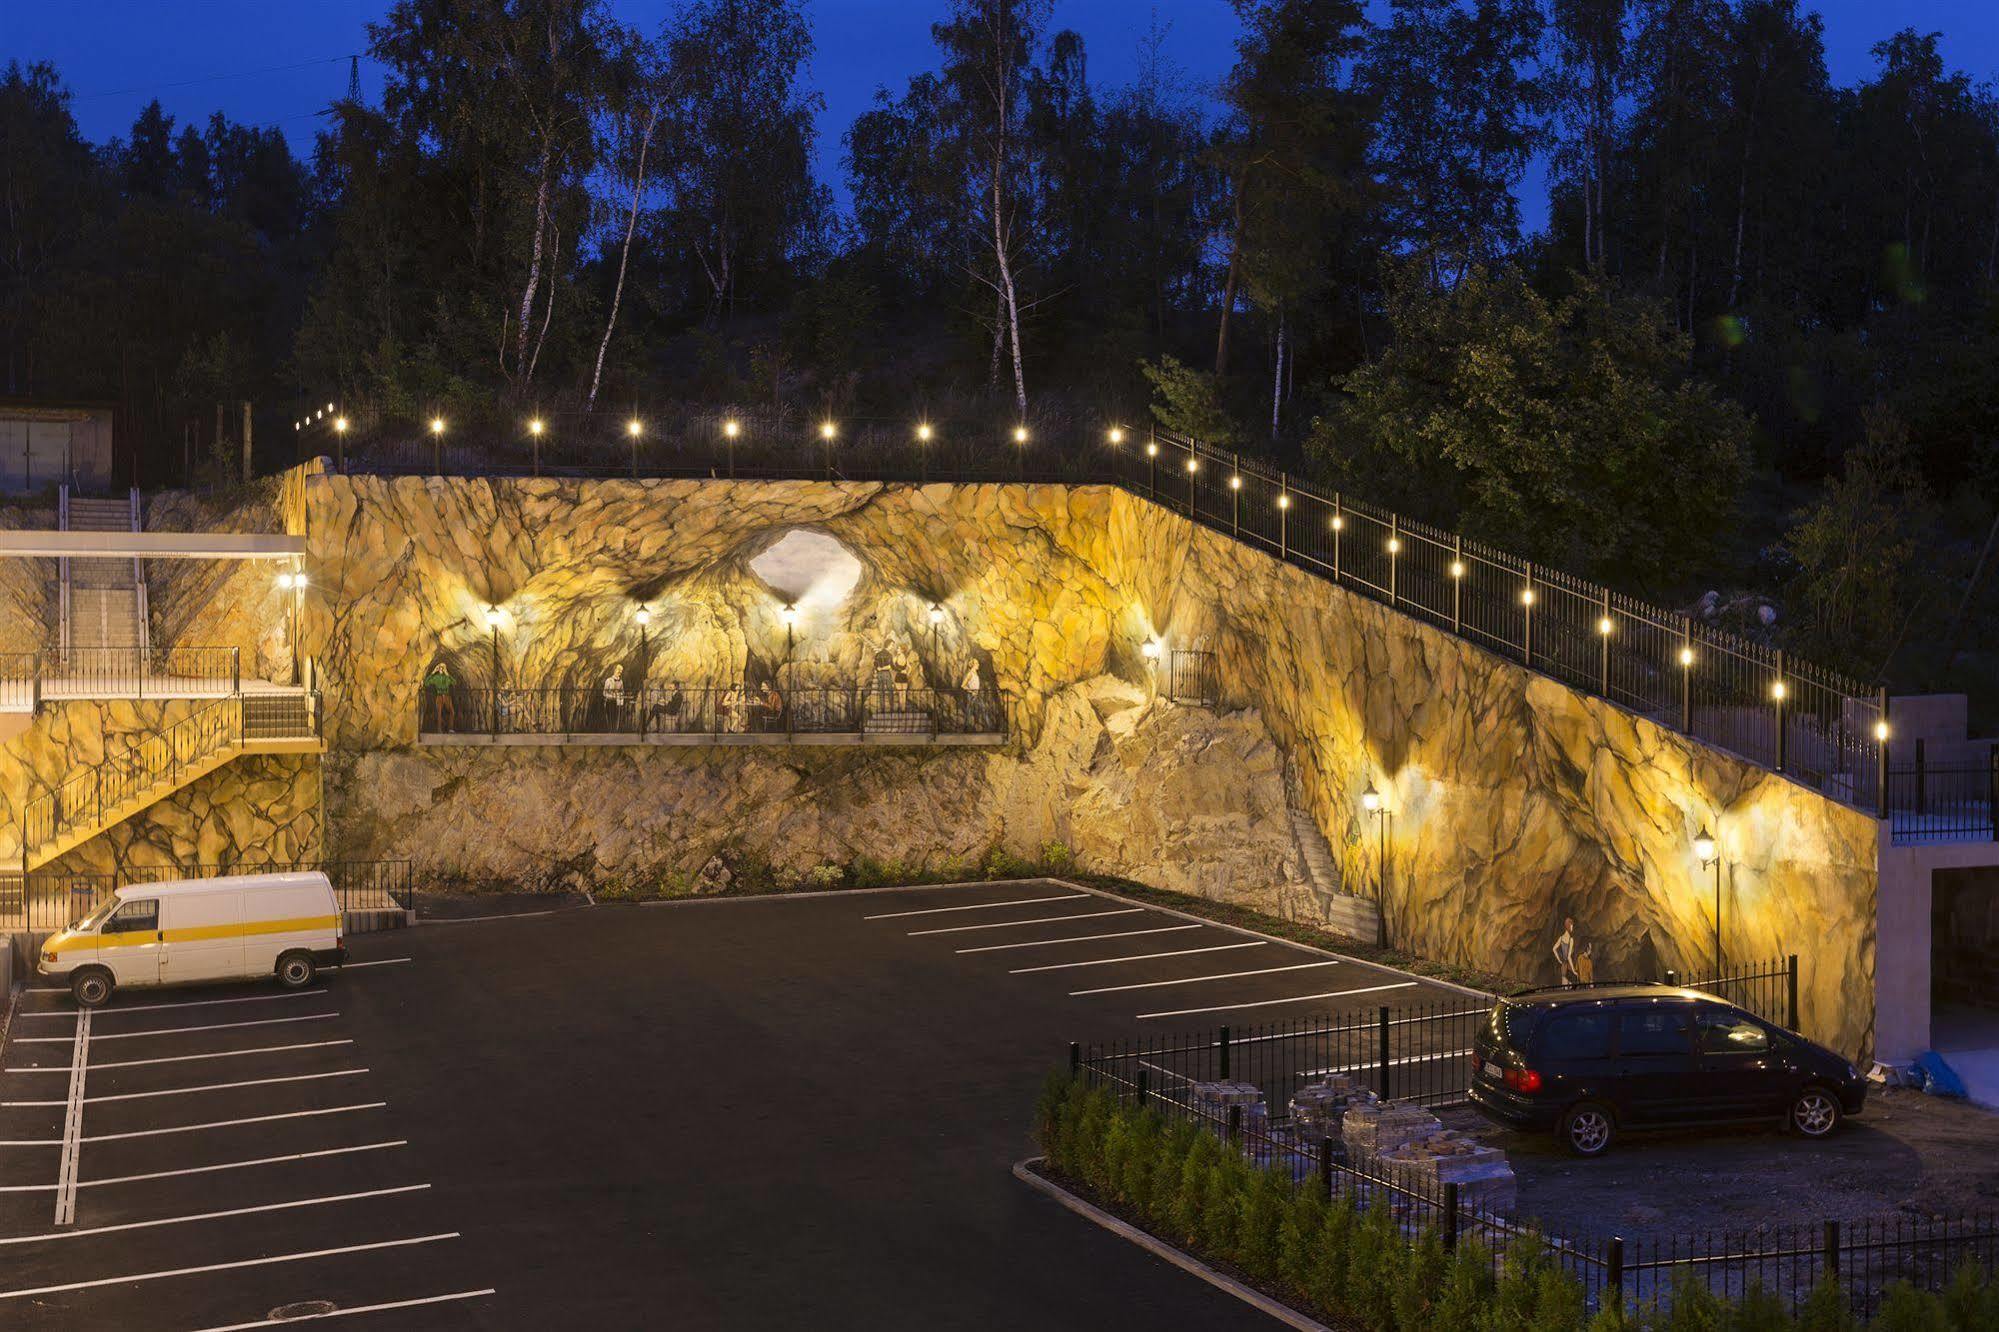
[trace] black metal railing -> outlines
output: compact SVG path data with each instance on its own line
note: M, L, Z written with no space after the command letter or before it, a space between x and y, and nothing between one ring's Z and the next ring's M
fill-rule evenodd
M497 440L489 431L475 448L386 432L341 461L351 470L505 475L538 470L579 475L770 477L897 482L1017 481L1114 484L1346 588L1468 639L1535 670L1885 818L1889 793L1880 738L1888 726L1886 691L1798 660L1776 649L1298 479L1253 460L1166 432L1113 432L1108 423L1071 417L1030 422L932 422L926 439L910 421L842 420L828 424L802 413L640 413L640 433L621 435L625 413L546 417L542 433Z
M615 690L592 688L422 690L418 696L420 736L514 736L567 737L628 736L639 738L833 735L926 737L1005 734L1003 710L995 691L871 685L781 687L673 684Z
M122 808L154 792L172 790L219 755L233 753L248 740L309 739L317 735L318 699L305 695L246 696L238 692L206 703L173 723L107 750L103 760L26 802L21 813L23 869L32 868L31 859L77 830L99 828Z
M62 871L0 872L0 930L43 932L66 927L95 909L118 888L127 885L235 875L321 870L328 874L343 913L413 908L418 878L410 861L307 861L137 867L113 872Z
M169 647L72 647L0 654L0 708L33 709L45 701L105 698L163 698L229 694L240 690L242 681L240 648L189 645Z
M1923 744L1919 740L1914 746L1911 767L1891 768L1888 775L1893 839L1899 843L1957 841L1984 839L1999 841L1999 744L1992 747L1983 763L1930 764L1925 761Z
M1801 1027L1799 961L1796 954L1773 959L1732 961L1719 974L1711 968L1684 975L1670 968L1655 976L1593 979L1575 986L1556 984L1508 984L1508 996L1592 986L1609 986L1642 983L1659 983L1701 990L1735 1004L1764 1019L1797 1032Z

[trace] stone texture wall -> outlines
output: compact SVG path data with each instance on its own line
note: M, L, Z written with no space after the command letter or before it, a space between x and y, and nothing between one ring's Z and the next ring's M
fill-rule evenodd
M1724 850L1723 934L1731 960L1803 952L1807 1025L1850 1050L1866 1043L1873 944L1874 823L1866 816L1548 680L1109 488L732 482L386 479L317 476L303 485L314 581L303 639L324 668L335 745L353 753L333 781L336 837L350 855L445 846L484 872L504 861L693 864L707 847L742 837L796 859L957 852L992 838L1027 853L1044 837L1066 841L1093 867L1187 887L1183 855L1231 865L1194 891L1247 894L1273 910L1311 915L1278 831L1285 764L1356 891L1384 894L1391 939L1424 954L1528 978L1552 978L1551 945L1569 916L1599 975L1707 970L1713 947L1713 889L1689 850L1701 825L1715 829ZM782 659L781 601L748 566L759 553L796 528L829 534L859 558L863 572L850 598L802 617L793 655L807 667L853 679L872 644L896 640L932 683L953 681L973 659L1006 696L1018 741L1006 755L885 755L403 752L414 740L417 676L438 655L474 685L492 675L484 607L501 606L500 671L506 684L593 687L612 664L640 661L635 606L651 605L654 673L725 679ZM1256 810L1231 808L1219 784L1187 777L1224 741L1174 733L1164 710L1103 726L1085 763L1068 730L1100 677L1147 685L1142 642L1215 650L1226 695L1250 708L1232 721L1233 773L1264 765L1265 779L1240 786ZM504 858L455 828L458 812L516 833ZM1387 797L1383 826L1361 813L1358 795L1370 782ZM932 603L946 612L934 641L926 623ZM425 797L453 812L422 816Z
M310 756L253 755L240 757L66 855L47 868L53 871L102 871L164 866L289 861L316 856L322 843L318 759ZM0 869L19 869L21 812L26 803L125 748L214 702L210 700L133 701L109 700L45 704L26 733L0 745Z

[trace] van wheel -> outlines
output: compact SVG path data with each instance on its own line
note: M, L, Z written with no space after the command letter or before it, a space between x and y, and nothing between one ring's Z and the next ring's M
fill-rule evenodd
M315 965L310 955L303 952L289 952L279 958L276 965L276 975L281 987L288 989L299 989L311 983L315 976Z
M1570 1107L1561 1120L1558 1136L1569 1152L1582 1157L1594 1157L1607 1151L1615 1136L1615 1124L1611 1112L1602 1104L1586 1101Z
M1840 1102L1833 1092L1821 1085L1811 1085L1802 1090L1793 1102L1787 1120L1788 1126L1801 1136L1813 1139L1824 1138L1838 1128L1842 1115Z
M70 987L77 1003L84 1008L97 1008L106 1003L113 992L113 980L108 972L100 968L89 968L80 971L73 976Z

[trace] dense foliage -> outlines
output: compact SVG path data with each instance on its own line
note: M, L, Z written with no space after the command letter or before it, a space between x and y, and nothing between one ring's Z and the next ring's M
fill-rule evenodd
M0 84L0 393L118 400L149 484L179 480L216 439L218 402L257 401L265 462L288 461L302 405L336 399L374 421L448 414L469 440L480 422L671 401L892 416L971 410L1059 416L1067 404L1165 423L1307 468L1523 552L1664 597L1733 584L1788 597L1775 632L1866 677L1934 687L1993 679L1999 498L1999 97L1943 60L1936 33L1885 32L1865 82L1834 86L1816 14L1788 0L1243 0L1236 62L1217 88L1198 87L1170 64L1156 23L1128 87L1092 80L1085 45L1047 0L936 0L935 66L879 93L841 136L844 199L813 174L820 95L806 81L814 39L803 0L680 0L659 31L634 31L602 0L395 0L367 35L385 92L330 105L305 161L275 132L226 122L178 126L154 104L111 143L83 141L57 70L9 65ZM1547 230L1523 235L1521 185L1545 163L1553 184ZM1892 543L1840 541L1854 517Z
M1051 1170L1098 1202L1180 1248L1228 1269L1331 1325L1394 1332L1858 1332L1863 1326L1895 1332L1967 1332L1999 1326L1999 1285L1966 1266L1940 1296L1896 1281L1872 1323L1854 1318L1837 1286L1818 1287L1794 1316L1784 1300L1755 1286L1739 1300L1721 1300L1689 1273L1657 1308L1589 1314L1582 1289L1539 1244L1514 1242L1498 1265L1481 1245L1467 1238L1448 1253L1435 1229L1409 1234L1386 1206L1359 1206L1349 1191L1327 1201L1315 1175L1299 1182L1283 1169L1257 1167L1191 1118L1166 1118L1065 1073L1050 1076L1037 1108L1037 1135Z

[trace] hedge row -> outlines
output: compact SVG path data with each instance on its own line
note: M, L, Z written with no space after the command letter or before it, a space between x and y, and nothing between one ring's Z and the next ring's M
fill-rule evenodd
M1234 1270L1254 1284L1328 1324L1386 1332L1859 1332L1991 1332L1999 1327L1999 1286L1967 1267L1941 1296L1898 1282L1888 1290L1876 1319L1864 1324L1852 1315L1838 1286L1816 1289L1795 1316L1778 1295L1754 1289L1738 1301L1722 1301L1690 1274L1682 1274L1668 1302L1637 1312L1588 1313L1582 1288L1539 1244L1514 1243L1496 1269L1489 1250L1467 1238L1448 1254L1434 1228L1412 1237L1400 1228L1388 1207L1359 1207L1350 1193L1327 1201L1315 1176L1296 1182L1287 1170L1256 1167L1203 1126L1123 1102L1109 1091L1062 1072L1051 1076L1038 1107L1038 1134L1050 1168L1120 1215L1184 1250Z

